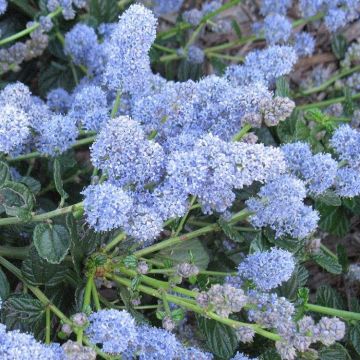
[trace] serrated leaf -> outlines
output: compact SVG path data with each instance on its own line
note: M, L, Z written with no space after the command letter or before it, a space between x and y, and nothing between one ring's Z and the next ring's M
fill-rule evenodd
M357 324L351 325L349 333L349 337L352 344L357 353L360 355L360 325L359 323L355 323Z
M281 76L276 81L276 93L275 91L276 96L285 97L289 97L290 93L289 81L287 77Z
M41 185L40 182L32 177L28 176L24 176L19 179L19 182L27 186L34 195L38 194L39 193L41 189Z
M334 207L319 203L316 203L316 207L320 214L320 218L319 225L321 229L330 233L337 236L341 237L347 234L350 228L350 220L349 220L345 210L343 207Z
M342 199L342 202L345 207L350 210L356 215L360 215L360 197L358 196L357 196L353 198L346 198Z
M89 7L89 12L91 16L95 18L98 22L98 24L102 23L106 23L113 22L118 19L119 10L118 1L116 0L109 0L105 1L101 0L90 0Z
M345 38L342 34L337 34L333 36L331 42L331 47L333 52L337 59L339 59L339 60L344 58L347 48L347 42Z
M335 192L331 190L327 190L327 191L318 197L317 196L317 201L319 201L324 204L330 206L336 207L341 206L342 203L341 199Z
M249 253L260 252L266 251L270 249L270 245L264 236L260 233L255 236L255 237L251 242L250 244Z
M41 258L34 247L32 247L29 252L28 256L22 263L21 271L23 275L28 282L33 285L45 285L49 287L55 286L64 281L65 276L67 271L67 267L63 264L52 264Z
M7 164L1 161L0 162L0 186L4 185L5 183L6 182L10 180L11 176L10 177L10 172L9 168Z
M232 226L227 222L220 218L218 221L218 223L226 236L233 241L236 242L241 243L239 242L244 242L244 237Z
M210 260L209 255L206 249L200 240L197 239L194 239L181 243L177 245L172 248L162 250L155 255L155 258L162 259L160 261L169 260L175 265L181 263L188 262L190 257L189 255L191 251L194 260L193 263L200 269L206 269L208 265Z
M68 196L68 195L63 188L63 184L61 176L61 166L60 162L58 158L55 158L53 164L53 176L56 189L60 196L61 196L62 202L69 197Z
M231 358L235 351L238 345L238 341L234 330L228 326L211 319L207 319L199 316L198 318L197 316L199 327L204 335L208 349L209 348L210 352L222 359L227 359Z
M9 295L10 293L10 285L6 276L4 272L0 269L0 298L3 302Z
M298 293L298 289L306 285L309 274L305 267L301 265L298 265L295 269L290 279L281 285L277 290L278 295L281 296L285 297L290 300L292 301L296 299Z
M337 343L329 347L323 347L319 352L319 359L322 360L351 360L351 358L349 354L345 348L344 348L341 344Z
M30 330L37 322L42 321L44 313L44 306L39 300L35 299L29 294L12 294L7 300L3 302L2 307L1 316L2 314L2 322L10 329Z
M0 208L4 209L8 216L15 216L20 218L26 220L31 216L30 212L31 212L34 206L35 202L34 197L31 191L23 184L10 181L6 181L0 189Z
M343 309L344 307L344 302L338 292L329 286L325 285L322 285L317 289L316 294L316 304L318 305L335 308L339 309Z
M339 263L341 264L343 273L346 273L348 270L349 265L349 261L346 249L342 244L338 244L337 247L337 255Z
M340 263L333 257L323 252L322 253L313 255L311 257L317 264L329 272L333 274L338 275L342 273L342 267Z
M55 264L59 264L65 257L70 247L70 236L68 230L62 225L40 224L35 227L33 235L33 241L39 255L50 263Z

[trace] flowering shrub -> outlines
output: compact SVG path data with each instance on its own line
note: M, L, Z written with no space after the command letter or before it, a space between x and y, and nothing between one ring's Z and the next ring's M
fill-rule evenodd
M359 265L355 253L343 240L355 231L360 209L360 117L359 96L360 45L346 34L355 32L360 16L360 0L264 0L257 2L234 0L203 1L195 8L191 1L72 0L0 1L0 71L2 76L0 96L0 360L89 360L93 359L188 360L231 359L235 360L360 359ZM329 57L337 69L320 65L308 68L332 48ZM245 15L252 19L245 27L240 21Z

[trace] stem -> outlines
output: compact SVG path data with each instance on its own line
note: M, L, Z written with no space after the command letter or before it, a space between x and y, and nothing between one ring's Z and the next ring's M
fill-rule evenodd
M245 124L239 132L233 137L232 141L236 142L241 140L251 129L252 128L250 124Z
M346 320L355 320L359 321L360 319L360 313L358 313L342 310L330 308L314 304L306 304L305 306L306 310L320 313L324 314L338 317L342 318Z
M244 323L226 318L221 317L213 312L207 311L196 304L192 304L183 299L170 295L166 294L166 299L170 302L178 305L209 318L213 319L219 322L229 326L233 328L243 327L247 327L253 329L257 333L267 338L278 342L282 338L278 335L262 329L259 325L255 324ZM156 298L162 299L163 294L161 294L158 290L143 285L139 285L138 290ZM131 286L131 281L112 274L107 274L106 276L111 279L122 285L129 287Z
M73 329L76 334L80 331L79 330L68 317L64 314L54 305L51 302L41 290L34 286L27 284L25 280L22 275L21 271L15 266L4 258L0 256L0 264L12 273L29 288L31 292L35 295L42 304L47 307L63 322L70 325ZM98 355L107 360L112 360L111 356L103 352L97 347L90 342L87 337L83 337L83 342L88 346L94 349Z
M213 52L211 52L206 53L206 55L209 59L212 58L217 58L232 61L238 62L242 62L244 61L244 57L242 56L234 56L225 54L221 54Z
M121 90L118 90L116 95L116 99L115 99L111 113L111 118L114 118L116 115L118 111L119 105L120 107L121 95L122 94Z
M5 159L10 163L12 163L18 161L26 160L30 159L43 157L47 157L48 156L44 154L39 152L33 152L26 154L15 157L14 158L8 157ZM95 140L96 136L91 136L86 138L78 140L71 146L71 148L75 148L92 143Z
M38 22L37 21L34 25L8 37L4 38L5 39L0 40L0 46L4 45L8 43L16 40L29 34L33 32L38 28L40 27L40 23ZM48 14L47 16L52 19L58 15L62 12L62 8L58 7L54 12Z
M18 259L22 260L26 258L29 253L29 248L28 246L22 247L14 247L0 246L0 256L1 256L9 258Z
M171 54L175 54L177 53L176 50L173 49L159 44L154 43L153 46L155 48Z
M99 295L96 286L95 281L93 278L92 289L92 296L96 310L98 311L101 310L101 306L99 298Z
M174 237L140 250L133 254L137 257L141 257L149 254L163 249L169 247L176 245L180 243L194 238L200 236L213 232L220 231L220 227L216 224L212 224L205 227L183 235Z
M182 287L172 286L167 282L154 279L145 275L141 275L141 282L154 287L168 290L172 290L179 293L192 298L196 298L198 294L197 292L181 288ZM133 270L128 269L122 266L119 266L118 269L120 272L130 277L134 277L138 274ZM189 299L186 300L190 301Z
M175 233L175 237L176 235L177 237L183 228L188 217L192 207L196 201L196 196L192 196L190 203L190 207L189 209L182 218L178 227Z
M45 342L46 344L50 344L51 330L51 312L50 307L47 307L45 311L46 320L45 333Z
M68 213L77 211L83 208L83 203L81 202L69 206L64 208L57 209L49 212L37 215L33 215L29 221L30 222L40 222L59 216L63 215ZM0 226L19 224L25 222L21 219L16 217L7 217L9 218L4 218L0 219Z
M320 85L301 92L294 97L298 97L307 96L324 90L329 86L338 80L355 72L360 71L360 65L350 69L346 69L342 71L339 72Z
M103 248L104 252L108 252L110 251L115 247L122 241L126 239L126 234L122 232L121 232Z
M328 106L335 103L340 103L346 100L346 98L347 97L343 96L341 97L330 99L315 103L300 105L296 107L297 109L302 110L306 110L314 108L320 108ZM357 93L353 95L351 97L352 100L360 99L360 93Z
M338 259L337 255L324 245L322 244L320 244L320 248L323 252L327 254L333 258L338 261Z
M208 271L202 270L204 271L199 271L199 274L214 276L235 276L239 273L235 272L227 272L229 273L214 271ZM168 269L153 269L148 272L150 274L172 274L176 271L172 268Z
M82 308L82 312L88 314L90 306L91 300L92 289L94 280L94 275L90 275L87 280L86 286L85 289L83 304ZM77 334L77 342L81 344L82 344L83 340L83 328L80 328Z

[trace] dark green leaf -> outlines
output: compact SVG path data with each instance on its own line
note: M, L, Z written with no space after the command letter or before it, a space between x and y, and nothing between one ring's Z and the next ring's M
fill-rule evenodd
M113 22L118 19L119 10L118 1L116 0L109 0L105 1L101 0L90 0L89 7L89 12L91 16L95 18L98 22L98 24L102 23L106 23Z
M305 267L301 266L303 265L298 265L295 269L290 279L280 286L278 290L277 291L278 295L285 297L290 300L292 301L296 299L298 293L298 289L306 285L309 274Z
M259 252L265 251L270 249L270 245L269 243L264 236L260 233L256 235L256 236L251 242L249 250L250 253Z
M238 341L234 330L230 327L211 319L207 319L199 316L198 319L198 323L201 330L205 337L207 346L212 353L222 359L227 359L231 358L235 351L238 345Z
M30 190L24 184L8 181L0 188L0 208L5 209L7 215L12 216L16 216L26 220L32 215L30 213L33 208L35 202L34 197Z
M360 323L355 323L357 324L351 325L349 335L350 340L357 353L360 355Z
M279 77L276 81L276 96L285 97L289 97L290 94L289 79L283 76L281 77Z
M323 347L319 352L319 359L322 360L351 360L351 358L347 351L341 344L337 343L329 347Z
M69 232L70 238L70 251L75 270L80 277L81 275L81 268L82 262L85 256L83 249L83 245L79 240L79 238L77 228L77 224L72 213L70 213L66 215L66 222L67 228Z
M40 301L34 298L28 294L12 294L2 305L2 322L10 329L19 329L23 330L26 329L30 330L32 326L43 319L44 311L44 307Z
M270 349L266 351L262 354L259 359L262 360L281 360L280 356L279 355L275 349Z
M238 23L234 18L231 22L231 25L236 34L239 39L243 36L242 35L241 29Z
M322 253L313 255L311 257L317 264L329 272L337 275L342 273L342 267L338 261L333 257L323 252Z
M317 290L316 295L316 304L318 305L335 308L339 309L343 309L344 307L344 302L338 292L329 286L325 285L321 285Z
M220 218L218 221L218 223L220 226L222 230L227 237L235 242L244 242L244 237L230 224L224 220Z
M66 265L62 264L52 264L41 258L34 247L32 247L29 252L27 258L22 262L22 266L21 270L23 275L28 282L33 285L45 285L51 287L63 282L67 271Z
M53 169L54 176L53 174L55 186L57 191L61 197L62 201L63 201L68 198L68 194L64 191L63 186L63 184L61 176L61 166L60 162L58 158L55 158L53 164L54 168Z
M0 162L0 186L4 185L5 183L6 182L10 180L10 172L9 168L7 164L1 161Z
M191 63L185 59L181 60L179 65L177 74L179 82L180 81L186 81L190 79L195 81L200 79L203 74L202 68L201 64L195 64Z
M344 58L347 48L347 41L343 35L341 34L337 34L335 35L334 35L331 41L331 47L333 52L337 59L339 59L339 60Z
M358 195L357 197L351 198L346 198L342 199L343 205L350 210L356 215L360 215L360 198Z
M3 301L9 296L10 292L10 286L7 278L4 272L0 269L0 299Z
M37 250L39 255L44 259L53 264L59 264L65 257L70 247L70 236L68 230L64 226L55 224L56 225L46 224L40 224L35 227L33 235L34 244Z
M181 263L188 262L190 258L190 251L194 260L194 264L200 269L206 269L209 263L210 258L207 251L201 241L197 239L192 239L192 240L180 243L180 244L168 249L161 250L155 257L161 260L171 260L172 264L177 264Z
M343 207L336 207L325 205L320 203L316 203L316 207L320 213L320 218L319 225L321 229L330 233L337 236L341 237L347 234L349 230L350 226L350 220L349 220L345 210Z
M338 260L342 267L342 270L345 274L348 270L349 264L349 261L346 249L342 244L338 244L337 247L337 254Z
M317 196L317 200L325 205L336 207L341 206L342 202L341 203L341 199L334 191L330 190L327 190L327 191L318 197Z
M40 182L32 177L28 176L24 176L19 179L19 182L27 186L31 191L35 195L39 193L41 189L41 185Z

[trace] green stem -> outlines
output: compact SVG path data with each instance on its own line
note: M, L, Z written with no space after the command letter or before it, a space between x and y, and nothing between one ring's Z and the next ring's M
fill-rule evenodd
M196 196L192 196L191 199L190 203L190 207L189 209L181 219L180 223L174 235L174 236L178 236L179 234L182 230L188 217L192 207L196 201Z
M299 93L299 94L295 95L295 98L300 97L307 96L324 90L329 86L334 83L338 80L355 72L360 71L360 65L350 69L346 69L339 72L320 85L306 90Z
M231 61L238 62L242 62L244 61L244 57L242 56L234 56L225 54L221 54L213 52L207 52L206 54L207 58L211 59L212 58L217 58Z
M27 286L29 290L33 293L42 304L50 309L62 322L70 325L75 333L76 335L79 331L79 328L75 326L71 320L59 309L53 304L51 302L47 297L41 290L34 286L27 284L25 279L24 279L20 270L15 266L4 258L0 256L0 264L8 270ZM92 347L96 352L100 356L104 359L109 360L113 360L112 356L109 355L103 352L97 347L90 342L87 337L83 337L83 342L88 346Z
M253 329L257 333L271 340L278 341L282 338L278 335L262 329L259 325L246 323L241 322L226 318L221 317L213 312L207 311L199 306L195 304L190 303L184 299L178 298L178 297L166 294L166 298L169 302L173 303L204 316L215 320L219 322L229 326L233 328L246 327ZM162 299L163 294L157 290L143 285L139 285L138 290L149 295L157 298ZM107 274L107 277L113 280L122 285L129 287L131 287L131 281L112 274Z
M177 53L176 50L173 49L159 44L154 43L152 46L157 49L171 54L175 54Z
M183 235L174 237L148 247L140 250L133 254L137 257L141 257L147 255L151 253L156 252L165 248L174 246L185 241L213 232L220 231L220 227L216 224L212 224L205 227Z
M169 316L171 319L171 310L166 296L167 294L164 290L162 293L162 299L165 311L168 317Z
M225 272L211 271L201 270L203 271L199 271L199 274L205 275L216 276L234 276L238 274L237 272ZM153 269L148 272L150 274L172 274L176 272L174 271L177 271L172 268L168 269Z
M126 234L122 232L121 232L103 248L104 252L108 252L112 250L115 247L122 241L126 239Z
M96 286L95 281L93 278L92 289L92 296L96 310L98 311L101 310L101 306L99 298L99 295Z
M45 310L46 321L45 332L45 342L46 344L50 344L51 338L50 340L51 334L51 312L50 307L47 307Z
M306 310L315 312L328 315L335 316L341 318L345 320L355 320L360 321L360 313L358 313L342 310L330 308L314 304L306 304L305 306Z
M88 277L86 284L82 308L82 312L86 314L88 314L90 309L91 298L92 290L94 280L94 276L93 274ZM81 344L82 344L83 340L83 336L84 330L83 328L80 328L77 334L77 342Z
M22 260L26 258L29 253L29 248L28 246L22 247L14 247L0 246L0 256L1 256L9 258L18 259Z
M48 156L44 154L39 152L32 152L27 154L26 154L15 157L14 158L8 157L5 159L10 163L11 163L19 161L31 159L43 157L47 157ZM90 144L95 140L96 136L91 136L86 138L78 140L71 146L71 148L75 148Z
M118 90L116 95L116 99L115 99L111 113L111 118L114 118L117 114L120 104L122 91L120 90Z
M158 280L142 274L141 278L141 282L142 282L153 287L158 288L169 290L172 290L188 297L195 298L198 294L197 292L185 289L176 286L172 286L167 282ZM136 277L137 273L133 270L128 269L123 266L120 266L116 268L122 273L130 277Z
M29 221L30 222L40 222L59 216L80 210L83 208L83 203L81 202L69 206L64 208L57 209L52 211L37 215L33 215ZM24 222L25 221L21 219L16 217L7 217L9 218L4 218L0 219L0 226L19 224Z
M329 249L329 248L322 244L320 244L320 249L327 254L333 258L338 261L338 258L336 254Z
M40 23L39 22L35 22L35 24L30 27L10 36L0 40L0 46L4 45L10 42L14 41L27 35L33 32L38 28L40 27ZM62 8L60 7L53 12L48 14L47 16L52 19L58 15L62 12Z
M239 132L233 137L232 141L236 142L239 141L251 130L252 126L249 124L245 124Z
M336 98L335 98L309 104L300 105L296 107L297 109L302 110L306 110L316 108L320 108L328 106L332 104L339 103L340 103L346 100L346 97L344 96ZM351 97L352 100L360 99L360 93L357 93L353 95Z

